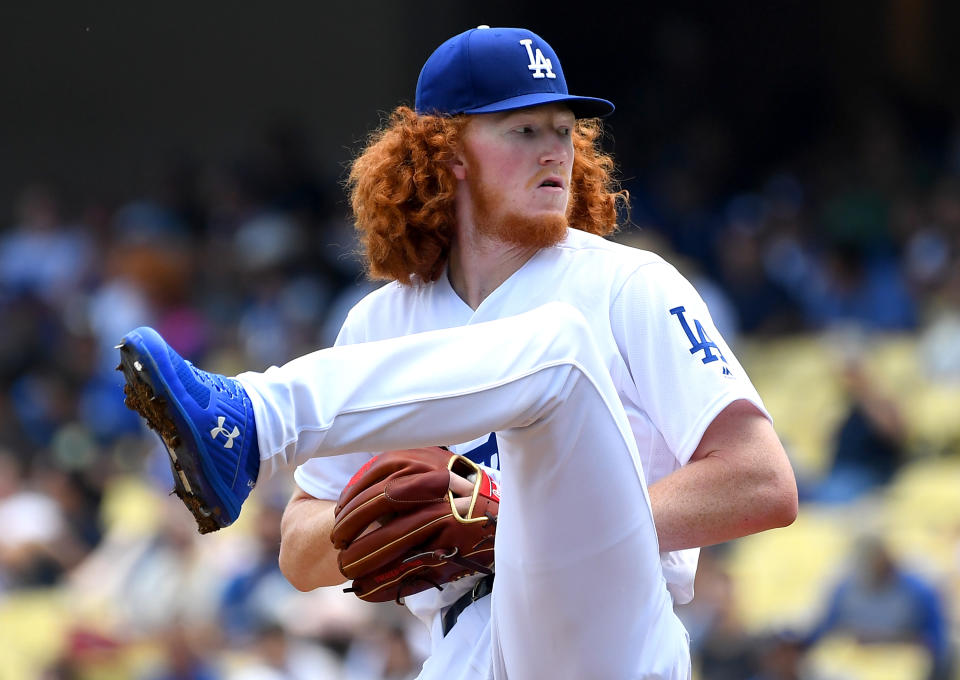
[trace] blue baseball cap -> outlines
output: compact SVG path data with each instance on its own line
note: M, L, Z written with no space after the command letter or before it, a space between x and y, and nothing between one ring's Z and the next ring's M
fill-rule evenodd
M613 112L615 106L607 100L569 94L558 57L548 43L530 30L515 28L493 28L481 26L450 38L438 47L426 61L420 73L416 91L415 109L418 114L449 115L491 113L562 101L569 106L577 117L603 117Z

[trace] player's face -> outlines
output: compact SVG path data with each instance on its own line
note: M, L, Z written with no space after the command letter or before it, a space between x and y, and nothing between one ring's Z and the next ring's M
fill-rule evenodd
M463 136L462 163L457 174L466 181L473 220L478 231L510 243L540 247L551 245L563 237L566 227L566 213L569 200L573 157L572 132L576 118L564 105L552 104L502 113L474 115Z

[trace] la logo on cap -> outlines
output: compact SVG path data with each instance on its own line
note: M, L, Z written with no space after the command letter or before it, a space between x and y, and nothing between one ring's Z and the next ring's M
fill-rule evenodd
M532 39L524 39L519 41L519 44L523 45L526 49L529 59L528 69L532 71L532 77L540 79L545 77L553 79L557 77L552 70L552 64L549 58L545 58L540 48L536 48L535 53L532 47Z

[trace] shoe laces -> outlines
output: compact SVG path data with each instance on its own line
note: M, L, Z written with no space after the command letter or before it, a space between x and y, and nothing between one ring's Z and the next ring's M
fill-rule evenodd
M185 361L192 371L196 379L200 382L206 385L211 386L218 392L224 394L232 399L237 398L241 398L242 393L242 389L238 381L219 374L208 372L198 368L189 361Z

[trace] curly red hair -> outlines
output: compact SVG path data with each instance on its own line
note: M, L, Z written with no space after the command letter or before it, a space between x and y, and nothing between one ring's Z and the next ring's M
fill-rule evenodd
M410 108L402 106L394 110L385 126L373 133L366 147L354 161L347 181L356 227L365 250L368 272L372 278L395 280L404 285L413 284L413 277L426 282L434 281L441 275L449 253L455 220L454 199L457 183L450 164L469 116L443 117L417 114ZM613 178L614 160L599 148L603 130L599 119L579 119L573 133L574 154L570 201L567 213L569 226L603 236L615 231L618 203L627 203L628 195Z

